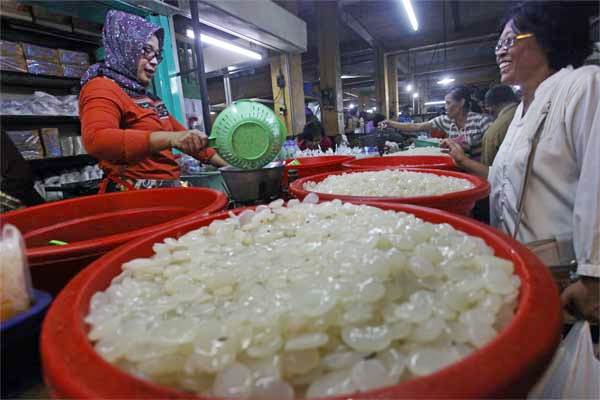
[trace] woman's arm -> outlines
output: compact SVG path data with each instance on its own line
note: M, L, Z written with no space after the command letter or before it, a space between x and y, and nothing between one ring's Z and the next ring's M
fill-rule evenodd
M404 132L423 132L421 131L431 132L434 128L431 122L415 123L402 123L390 120L384 120L379 125L384 128L387 126L400 130Z
M599 295L600 269L600 171L600 113L600 73L597 69L591 73L589 69L575 82L569 94L565 112L565 124L567 137L571 139L578 170L578 180L574 201L573 220L574 248L578 266L577 273L584 278L563 291L563 303L567 309L584 318L597 321L599 317L600 305Z
M197 151L206 146L207 141L205 137L194 135L195 131L171 132L160 131L154 132L145 130L121 128L121 123L126 110L121 89L112 81L102 78L97 78L85 85L80 96L80 112L83 142L87 152L98 159L121 163L133 164L138 162L154 153L174 147L178 148L187 153Z
M204 163L208 163L216 153L216 151L208 146L208 138L206 134L198 130L188 130L171 115L170 118L171 124L175 132L166 132L173 137L171 146L195 158ZM179 134L186 134L184 135L178 135Z
M449 150L449 154L453 159L457 166L467 172L487 179L489 172L489 167L477 161L470 159L465 153L461 146L451 139L445 139L441 142L440 147L445 148Z

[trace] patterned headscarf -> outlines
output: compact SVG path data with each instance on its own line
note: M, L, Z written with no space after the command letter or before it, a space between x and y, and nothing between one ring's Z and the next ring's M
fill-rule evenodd
M146 87L137 80L137 64L143 52L142 50L152 35L156 35L159 41L159 49L163 46L164 33L162 28L148 22L141 17L120 11L110 10L106 16L103 32L103 43L105 54L105 58L103 62L92 65L81 78L81 86L97 76L107 76L116 82L131 96L146 94Z

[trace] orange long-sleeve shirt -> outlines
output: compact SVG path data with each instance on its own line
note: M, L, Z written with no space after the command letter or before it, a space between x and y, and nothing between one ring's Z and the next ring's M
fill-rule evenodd
M111 79L104 77L97 77L88 82L80 92L79 105L83 142L87 152L100 160L100 166L107 176L115 176L133 179L179 179L180 170L171 150L164 150L159 153L152 153L150 149L149 137L152 132L161 131L183 131L188 130L169 115L163 103L147 97L133 98L129 96ZM207 148L195 157L202 161L208 161L215 153L215 149Z

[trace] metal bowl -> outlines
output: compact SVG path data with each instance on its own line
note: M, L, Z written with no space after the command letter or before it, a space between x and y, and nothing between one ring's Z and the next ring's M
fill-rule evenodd
M284 169L284 163L280 161L276 161L268 164L262 168L254 169L241 169L230 166L220 168L219 170L228 188L232 200L243 203L247 202L266 201L275 199L281 196L281 185Z
M214 189L226 194L229 198L230 196L227 187L220 172L218 171L205 171L200 173L189 175L181 176L180 180L188 183L189 186L194 187L202 187Z

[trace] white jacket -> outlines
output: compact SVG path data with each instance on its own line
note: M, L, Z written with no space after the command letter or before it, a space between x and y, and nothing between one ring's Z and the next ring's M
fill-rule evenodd
M517 207L536 124L543 109L549 105L550 109L541 134L528 184L522 219L517 239L523 243L547 239L572 240L574 253L578 262L578 274L600 277L600 68L596 66L586 66L577 69L563 68L540 84L535 93L535 97L526 115L522 118L523 104L519 105L502 144L490 170L489 179L492 188L490 196L491 224L512 235L517 220Z

